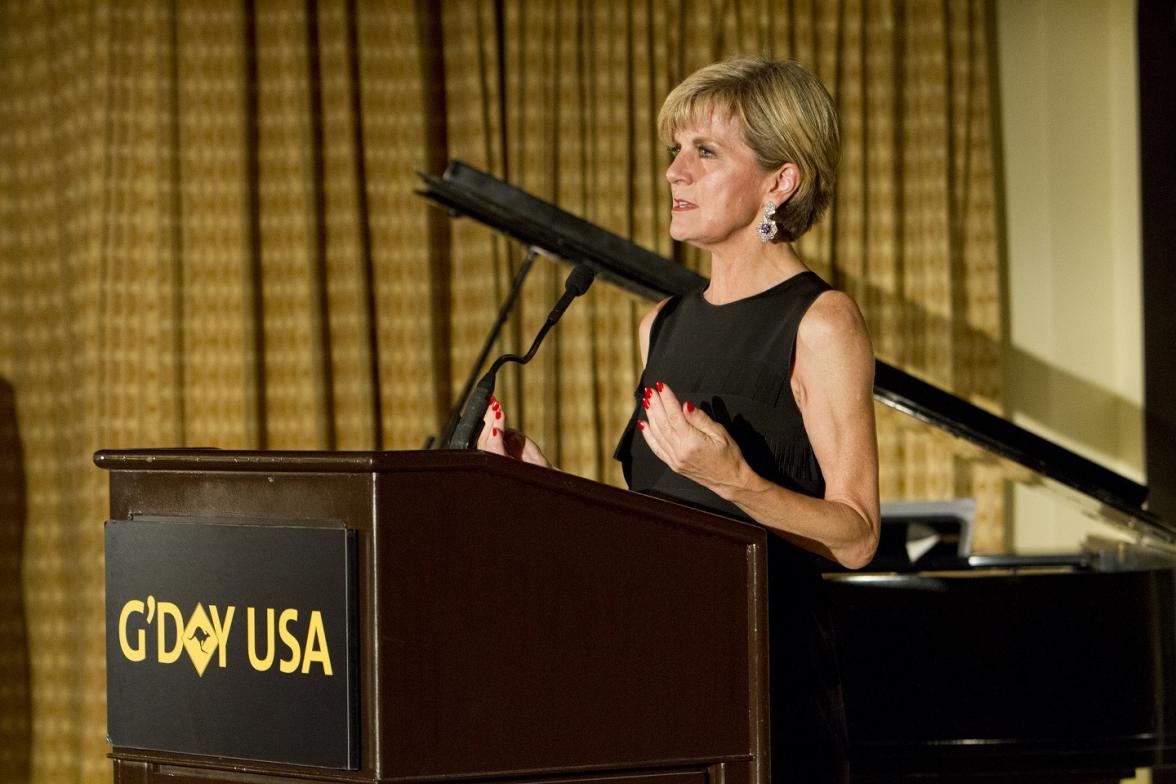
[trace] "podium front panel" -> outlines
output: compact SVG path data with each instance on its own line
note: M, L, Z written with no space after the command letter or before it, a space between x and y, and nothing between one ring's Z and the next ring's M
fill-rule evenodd
M291 756L266 760L115 744L116 769L134 781L174 781L190 768L203 781L274 781L393 782L488 779L533 781L664 776L739 784L768 781L767 626L763 529L563 474L482 453L279 453L196 451L99 452L95 462L111 471L111 520L164 518L247 525L329 527L350 532L354 540L358 751L351 762L318 767ZM275 732L278 750L301 744L295 732Z

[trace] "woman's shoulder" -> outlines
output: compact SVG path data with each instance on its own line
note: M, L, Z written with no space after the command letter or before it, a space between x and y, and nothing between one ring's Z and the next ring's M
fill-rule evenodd
M670 301L675 298L671 297L662 300L650 309L641 319L639 323L638 332L643 367L647 364L650 344L650 338L653 326L658 316Z
M868 329L864 318L855 301L848 294L836 289L828 289L816 297L801 320L797 334L797 351L811 350L815 352L826 352L832 349L854 350L855 354L864 350L872 358Z
M827 288L814 298L802 322L802 329L819 330L834 330L851 326L864 326L865 322L857 303L846 293L838 289Z
M650 329L658 315L672 298L664 298L656 304L643 315L640 321L640 329L642 333L648 335Z
M844 292L831 289L816 299L802 320L797 333L792 381L794 397L803 410L812 399L823 401L822 405L828 405L834 400L863 400L868 403L873 384L875 362L873 348L865 321L856 303Z

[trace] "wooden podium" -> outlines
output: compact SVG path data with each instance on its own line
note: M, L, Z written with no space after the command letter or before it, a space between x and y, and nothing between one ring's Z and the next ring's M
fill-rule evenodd
M235 452L215 450L99 451L94 462L110 472L110 519L107 524L108 696L115 781L124 784L466 781L639 781L655 784L768 784L769 754L765 531L760 528L481 452ZM330 575L321 579L313 559L321 556ZM303 549L287 556L287 540Z

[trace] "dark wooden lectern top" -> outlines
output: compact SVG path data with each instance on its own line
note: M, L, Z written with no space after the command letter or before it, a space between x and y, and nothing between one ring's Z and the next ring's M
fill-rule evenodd
M235 452L215 450L99 451L94 462L110 472L112 521L146 520L162 526L185 521L235 521L258 525L347 527L357 534L358 767L341 769L123 747L113 749L116 782L390 782L440 780L655 780L668 783L768 783L768 719L765 533L762 529L568 475L477 452Z

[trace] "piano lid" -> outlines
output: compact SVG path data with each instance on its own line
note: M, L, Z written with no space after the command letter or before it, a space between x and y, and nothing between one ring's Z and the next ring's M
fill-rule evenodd
M603 279L641 297L653 300L694 290L707 280L701 275L458 160L451 160L442 176L418 172L426 187L417 193L448 209L454 215L466 215L523 243L572 263L586 263ZM1077 492L1084 505L1095 504L1098 517L1169 543L1176 543L1176 526L1141 508L1147 496L1147 487L878 359L874 395L876 400L1036 472L1052 482Z

